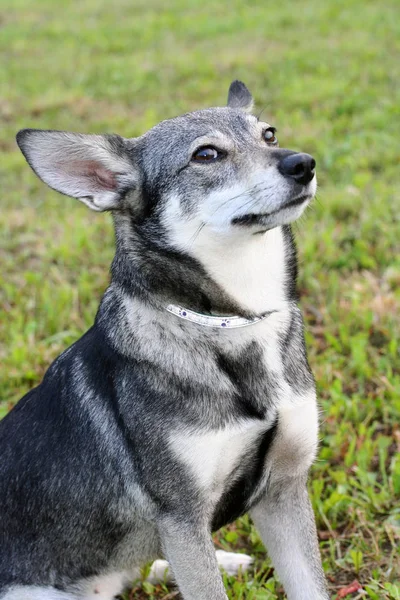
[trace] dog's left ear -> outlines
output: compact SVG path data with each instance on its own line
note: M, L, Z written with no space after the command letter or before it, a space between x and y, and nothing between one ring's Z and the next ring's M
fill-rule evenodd
M134 189L138 186L139 175L132 156L133 141L114 135L85 135L67 132L26 129L17 133L17 142L28 163L37 175L52 188L64 194L78 199L95 211L103 211L121 208L121 203L127 191Z
M249 113L253 110L254 102L252 95L243 82L236 80L231 83L228 94L228 101L227 103L228 107L239 109Z

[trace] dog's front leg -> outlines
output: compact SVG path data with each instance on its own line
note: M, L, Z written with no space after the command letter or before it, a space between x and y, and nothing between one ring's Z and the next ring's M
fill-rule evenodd
M289 478L271 482L267 492L262 499L251 511L251 515L271 558L284 587L289 600L328 600L329 596L322 567L319 550L314 516L308 494L304 477L294 478Z
M175 579L184 600L227 600L227 596L225 591L209 529L207 525L185 519L180 515L164 517L159 524L160 535L165 555L171 567Z

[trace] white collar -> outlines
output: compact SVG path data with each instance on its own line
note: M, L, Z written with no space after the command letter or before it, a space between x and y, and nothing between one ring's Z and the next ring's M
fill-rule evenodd
M185 320L204 326L222 329L237 328L255 324L256 323L263 320L270 315L272 311L265 313L261 316L248 319L243 317L235 316L229 316L225 317L206 315L198 313L174 304L169 304L166 308L167 311L172 314Z

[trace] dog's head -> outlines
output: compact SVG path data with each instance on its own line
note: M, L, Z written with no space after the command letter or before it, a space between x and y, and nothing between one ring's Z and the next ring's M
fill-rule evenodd
M118 213L128 213L138 227L150 219L160 225L164 239L180 249L188 249L194 238L208 231L223 236L248 235L262 232L291 222L300 216L316 192L315 161L310 155L279 148L275 128L250 114L253 102L251 95L243 83L236 81L229 87L228 106L197 111L161 122L139 138L127 139L115 135L103 136L26 129L18 132L17 141L28 162L39 177L51 187L62 193L79 199L96 211L112 210ZM153 236L158 234L152 226Z

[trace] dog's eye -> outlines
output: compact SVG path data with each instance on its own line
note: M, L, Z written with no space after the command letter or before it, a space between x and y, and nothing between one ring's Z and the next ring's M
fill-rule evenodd
M273 127L269 127L264 131L263 136L265 140L268 144L270 144L274 145L278 143L277 137L275 136L276 130L277 129Z
M223 156L223 153L218 151L215 147L202 147L195 151L192 156L192 160L198 162L212 162Z

